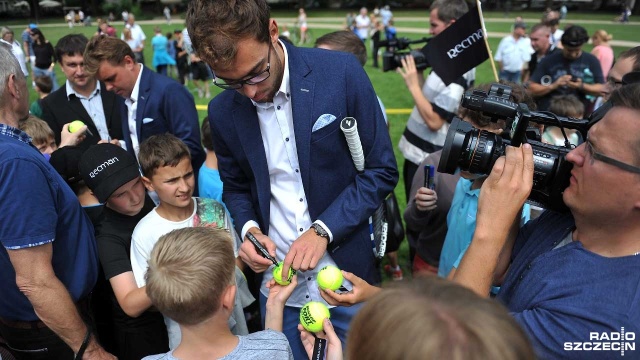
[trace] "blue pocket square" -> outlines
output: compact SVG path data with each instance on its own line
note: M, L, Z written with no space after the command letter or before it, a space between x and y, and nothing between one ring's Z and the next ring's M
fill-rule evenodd
M314 132L323 128L330 124L336 120L336 116L335 116L331 114L322 114L316 121L313 126L312 131L313 132Z
M155 120L152 118L144 118L142 121L143 124L147 124L152 122Z

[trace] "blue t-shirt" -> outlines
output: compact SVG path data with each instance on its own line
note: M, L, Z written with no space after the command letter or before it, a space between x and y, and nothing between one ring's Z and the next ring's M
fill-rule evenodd
M204 198L208 198L217 200L218 202L222 203L223 184L221 179L220 174L218 169L212 169L203 164L200 169L198 176L198 185L199 197Z
M84 211L74 193L60 176L30 142L30 138L19 130L0 123L0 212L2 212L2 222L0 226L0 285L0 318L22 321L33 321L38 319L29 300L19 290L16 284L15 272L8 256L7 250L14 250L53 243L52 265L56 276L65 286L74 301L80 300L91 291L97 279L98 267L98 256L93 227L89 218Z
M451 206L447 216L447 221L448 229L443 246L440 259L438 273L439 277L447 277L453 267L457 268L462 257L466 251L473 238L475 232L478 203L480 189L471 189L473 181L462 178L460 178L456 186ZM524 204L522 213L523 223L526 223L530 217L530 205Z
M640 358L640 351L637 347L640 328L640 256L605 257L586 250L578 239L560 247L555 248L575 228L572 215L545 211L540 217L530 222L521 229L514 245L511 265L497 297L508 309L529 336L540 359L603 359L620 358L621 350L602 350L606 346L617 341L602 340L598 350L584 351L576 350L576 343L600 342L591 338L591 333L596 333L600 339L603 333L610 338L617 336L610 333L620 333L623 327L627 337L633 333L633 341L618 341L621 345L632 343L636 351L625 349L624 358ZM574 350L565 350L568 346ZM589 347L597 346L589 343Z
M584 83L595 84L593 83L604 84L604 79L601 66L599 60L593 55L584 51L576 60L569 60L564 57L562 51L557 51L544 57L536 67L531 77L531 81L544 85L550 85L559 78L565 75L570 75L582 79ZM556 89L537 99L538 110L548 110L550 103L552 97L556 95L574 95L580 99L587 107L588 103L585 92L565 86Z

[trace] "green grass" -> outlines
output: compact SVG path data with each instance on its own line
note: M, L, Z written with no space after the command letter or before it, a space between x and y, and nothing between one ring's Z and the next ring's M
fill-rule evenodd
M413 107L413 101L407 90L402 77L393 71L385 73L372 67L369 62L365 68L377 92L387 109L409 109ZM580 14L571 11L566 23L573 22L578 23L583 26L591 33L595 30L603 28L613 35L615 40L637 41L637 37L633 32L638 31L640 26L629 24L624 25L611 22L615 13L592 13ZM397 28L412 27L426 30L428 26L427 9L410 11L394 11ZM320 19L323 24L343 25L346 10L334 11L314 11L308 12L310 26L316 38L333 30L313 28L314 18ZM390 133L401 177L402 171L403 158L396 146L403 131L408 118L407 114L389 114ZM61 37L69 33L82 33L88 36L92 36L96 30L96 26L86 27L76 27L72 30L60 22L59 26L44 26L42 30L45 36L54 44ZM494 81L494 79L489 60L477 67L476 84ZM511 22L487 20L486 25L489 32L510 32ZM150 65L153 54L150 45L150 41L155 25L141 24L149 39L145 51L145 57ZM406 275L410 274L408 267L408 246L406 240L400 249L399 258L404 271ZM404 209L406 202L404 194L403 179L401 178L395 191L400 208ZM297 16L295 11L275 11L272 15L276 18L288 20ZM183 26L182 21L176 21L171 25L159 24L165 34ZM537 12L521 13L531 26L540 17L541 13ZM25 21L11 21L17 36L21 33L24 28ZM199 99L193 85L189 84L189 89L196 98L196 104L204 105L208 104L208 99ZM485 12L485 19L503 19L503 12ZM415 33L405 32L399 34L413 39L423 37L425 33ZM489 45L495 51L500 40L499 38L489 38ZM580 20L598 20L610 22L605 24L597 24L581 23ZM122 28L122 23L118 21L113 24L120 35ZM57 66L56 68L58 79L62 84L64 76ZM423 17L423 21L405 20L401 18L408 17ZM211 84L212 97L221 91ZM614 51L617 55L626 48L614 47ZM199 111L200 120L206 115L206 111ZM31 96L32 102L37 97L33 91ZM509 17L514 18L517 12L512 11ZM42 23L50 23L56 20L46 20ZM587 45L584 50L590 51L591 47Z

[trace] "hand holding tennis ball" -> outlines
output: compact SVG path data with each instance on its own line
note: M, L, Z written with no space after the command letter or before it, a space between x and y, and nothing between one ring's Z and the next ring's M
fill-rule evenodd
M274 280L280 285L286 286L286 285L290 284L292 278L295 274L295 270L289 268L289 273L287 277L283 279L282 274L283 262L279 262L277 266L274 267L272 272Z
M82 121L78 120L73 120L69 125L68 129L70 133L74 133L80 130L85 125Z
M333 265L329 265L324 267L318 272L317 277L317 283L321 289L329 289L333 291L337 290L342 285L343 281L343 276L339 268Z
M323 323L325 318L330 318L330 314L329 310L326 305L320 302L312 301L303 306L300 312L300 322L305 329L310 332L315 333L319 332L323 330Z

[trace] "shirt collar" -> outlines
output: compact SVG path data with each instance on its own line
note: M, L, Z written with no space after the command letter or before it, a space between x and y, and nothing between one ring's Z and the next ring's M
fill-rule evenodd
M96 87L88 97L86 97L76 92L71 85L69 80L67 80L66 83L66 87L67 97L69 101L70 99L70 95L74 95L78 98L92 99L95 96L100 93L101 87L100 82L96 80Z
M274 96L274 98L278 96L284 95L288 101L290 98L290 88L288 60L288 55L287 48L281 40L277 40L283 50L284 56L284 70L282 80L280 86L278 90ZM252 100L251 101L255 107L265 109L269 108L273 106L273 102L262 103L258 103Z
M0 123L0 135L8 136L29 145L32 145L32 139L24 132L17 128L4 124Z

